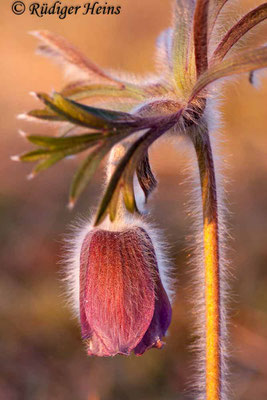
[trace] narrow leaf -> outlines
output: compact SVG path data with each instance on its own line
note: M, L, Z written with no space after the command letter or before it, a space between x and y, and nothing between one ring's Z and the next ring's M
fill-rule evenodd
M103 145L98 147L94 151L90 153L76 173L73 180L70 191L70 203L72 206L85 188L96 171L101 161L104 157L110 150L111 146L107 143Z
M20 157L19 155L19 160L23 162L33 162L44 158L48 158L53 152L50 151L52 150L42 149L36 149L38 150L31 151L21 155Z
M118 184L116 189L117 190L115 190L109 205L109 211L110 221L113 222L115 221L117 214L119 214L121 210L118 209L119 199L121 192L120 193L121 188ZM120 206L122 206L121 204Z
M222 61L221 63L211 66L208 71L204 72L197 82L192 92L189 102L202 90L207 86L213 82L224 77L247 72L267 67L267 46L243 52Z
M66 120L64 117L57 114L51 110L47 108L43 109L33 110L27 113L28 116L31 117L39 119L41 119L49 121L64 121Z
M144 193L146 201L147 201L148 197L153 191L156 187L157 185L157 181L151 169L148 154L147 152L137 167L136 171L138 180L141 187Z
M125 113L127 112L116 111L105 109L93 107L78 103L72 100L62 98L66 102L77 109L78 112L86 113L86 115L90 115L105 124L106 129L108 128L116 132L117 129L133 128L134 130L138 130L147 128L155 124L156 125L162 120L166 117L149 117L145 118L138 116L140 115ZM62 96L56 95L60 98Z
M162 32L161 33L157 39L156 46L156 59L160 72L162 71L167 73L168 74L173 71L172 47L173 37L173 30L172 28L168 28Z
M120 99L128 98L138 100L144 99L144 95L143 95L141 90L131 90L131 88L118 88L111 85L89 84L80 84L78 85L69 85L61 92L62 96L67 97L73 100L82 100L80 99L99 97L103 98L110 97Z
M210 40L212 33L218 17L223 7L226 3L229 0L210 0L209 3L209 8L208 27L208 41Z
M95 64L86 57L76 48L71 44L64 38L60 36L50 32L46 30L41 30L37 31L30 32L32 35L44 42L44 45L39 46L38 53L45 56L51 57L63 64L66 63L71 65L75 67L87 75L91 79L110 82L114 85L121 87L124 85L117 80L113 78L107 73L101 69Z
M39 173L49 168L58 162L62 160L65 156L61 154L57 153L52 155L51 156L43 161L40 162L33 170L31 176L34 176Z
M265 3L254 9L248 13L240 20L228 31L215 50L211 59L210 64L211 65L222 60L228 52L241 37L245 35L248 31L267 18L267 3Z
M93 151L89 155L82 164L74 176L70 191L70 204L73 205L87 185L93 176L102 160L111 149L117 142L121 140L129 134L125 132L101 144Z
M90 134L76 135L77 136L59 137L42 136L32 135L28 135L27 138L30 142L36 145L52 149L62 149L75 146L81 144L85 144L98 141L103 137L103 133L88 133Z
M196 4L194 16L194 38L195 54L197 77L198 77L207 69L208 61L208 16L209 0L196 0Z
M32 162L38 160L38 159L47 158L51 156L52 155L56 154L60 155L63 158L67 156L79 153L91 147L96 145L96 144L99 140L92 142L88 142L77 144L67 147L60 148L46 149L38 149L24 154L19 157L20 161L28 162Z
M195 82L195 71L194 48L192 29L194 9L194 0L177 0L175 8L175 26L173 36L172 52L173 64L174 78L176 86L181 95L186 95Z
M123 175L123 197L126 208L129 212L133 213L134 211L138 211L135 199L134 190L134 185L133 183L135 170L136 168L134 157L133 158L129 163L125 170L124 174Z
M60 95L56 95L59 102L63 99L68 103L79 109L96 117L100 118L105 121L108 122L113 122L130 119L130 121L135 119L133 116L127 113L99 108L89 106L79 103L75 102L75 101L62 98L61 97Z
M116 127L124 128L130 125L138 125L138 121L142 119L127 113L107 110L93 107L87 106L65 98L59 94L54 94L53 98L45 94L40 93L38 96L44 103L54 111L62 115L70 121L76 124L92 128L103 129L112 129Z
M64 116L68 120L76 124L92 128L100 128L105 129L109 126L104 119L98 117L85 111L80 107L58 94L54 94L53 98L45 94L40 93L38 96L44 103L54 111L60 115Z

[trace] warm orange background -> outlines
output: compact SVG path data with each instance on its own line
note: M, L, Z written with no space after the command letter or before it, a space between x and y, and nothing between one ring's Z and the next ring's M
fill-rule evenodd
M161 351L150 351L142 357L105 359L87 358L80 340L79 328L66 307L62 294L61 269L57 264L62 250L60 241L77 214L85 214L89 207L96 206L103 179L100 172L71 215L65 207L70 179L78 161L70 160L57 166L29 183L25 178L31 167L10 162L9 156L25 150L29 147L17 134L18 127L38 134L38 127L15 120L15 115L37 106L35 100L27 94L30 90L47 91L61 88L63 82L60 70L48 61L35 55L36 40L26 33L31 30L47 29L60 33L82 49L93 60L103 66L139 73L153 71L154 42L159 32L168 26L171 16L171 0L113 0L123 7L120 16L72 16L60 21L55 15L39 18L27 15L16 16L10 11L11 0L2 0L0 6L1 89L0 104L1 137L0 156L1 185L0 210L0 234L1 238L0 319L1 331L0 354L0 398L7 400L81 400L184 399L186 384L191 374L190 369L191 355L188 349L190 339L189 305L187 296L190 279L187 254L191 221L186 215L185 203L189 197L190 183L181 184L186 176L184 170L191 163L184 148L179 142L176 150L162 143L152 151L153 165L160 181L159 189L152 201L153 213L157 224L164 229L177 272L178 280L173 320L165 349ZM222 148L228 162L227 177L228 202L231 230L230 250L231 264L230 279L233 294L229 297L231 320L232 386L233 398L243 400L263 400L267 398L267 136L266 129L267 84L266 77L260 90L253 89L244 75L232 84L227 84L221 107L224 122ZM242 10L258 5L258 1L240 1Z

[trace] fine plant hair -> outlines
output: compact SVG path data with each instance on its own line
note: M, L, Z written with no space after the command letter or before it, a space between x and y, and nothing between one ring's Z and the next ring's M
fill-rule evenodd
M228 364L227 311L229 263L227 255L227 238L229 231L225 221L226 214L223 169L218 151L219 145L218 133L220 120L217 108L217 101L225 82L240 74L247 74L250 83L254 84L259 70L267 68L267 47L259 37L253 42L253 33L267 17L267 3L262 4L238 18L234 15L238 4L224 0L175 0L172 27L162 32L157 40L156 61L156 73L146 78L140 78L100 68L64 39L47 31L32 32L41 42L37 50L39 54L50 57L60 64L72 79L59 93L37 93L36 97L46 106L19 116L30 121L37 120L57 127L59 136L21 135L38 148L21 155L12 157L15 161L38 162L30 176L31 178L69 156L87 152L75 174L71 186L68 206L72 208L105 157L109 155L106 166L107 176L98 209L90 219L86 219L73 233L68 245L68 265L66 274L72 307L79 315L79 285L84 287L84 282L79 280L79 273L84 263L81 254L84 241L89 244L88 233L98 231L123 234L133 228L136 242L146 234L158 265L160 278L169 297L173 298L172 279L164 249L165 245L145 214L149 207L150 196L158 185L150 164L149 154L150 146L162 137L170 137L177 142L180 136L190 143L192 154L191 168L194 188L188 207L194 222L194 237L192 285L194 289L194 320L193 335L197 338L192 346L197 354L196 375L191 379L197 400L229 400L231 387L228 376ZM149 347L162 347L160 338Z

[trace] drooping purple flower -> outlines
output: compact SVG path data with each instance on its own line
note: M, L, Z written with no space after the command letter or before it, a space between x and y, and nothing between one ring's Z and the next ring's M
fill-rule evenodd
M106 356L113 356L117 354L129 355L132 351L139 356L152 347L161 348L163 344L162 339L170 325L171 317L171 305L160 278L155 251L152 241L144 229L139 227L134 227L123 231L111 231L100 229L94 229L87 234L82 245L80 261L80 317L82 337L86 344L89 355Z

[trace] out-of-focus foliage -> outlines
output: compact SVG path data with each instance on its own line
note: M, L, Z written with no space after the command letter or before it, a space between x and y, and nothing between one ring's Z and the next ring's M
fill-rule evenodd
M0 4L1 62L1 132L0 161L1 186L0 209L1 272L0 287L1 298L0 311L0 398L8 400L86 399L95 400L143 399L150 400L183 399L189 372L191 356L186 349L193 339L189 337L190 277L186 248L190 245L190 220L183 205L188 198L191 184L185 181L189 157L186 150L182 156L160 142L155 146L161 146L160 151L152 152L153 168L159 181L159 188L152 200L156 222L165 230L178 279L173 319L165 350L149 352L141 357L102 359L88 358L81 345L79 329L65 305L61 280L63 268L58 265L62 236L74 216L62 206L67 202L66 189L77 160L69 159L31 182L24 181L29 166L12 163L9 159L16 149L18 153L27 150L27 144L17 137L16 131L20 127L35 135L38 128L15 121L14 115L36 107L36 101L25 94L33 89L46 92L63 87L61 72L48 61L33 55L37 42L25 33L30 30L49 29L68 38L99 64L141 73L151 70L155 38L160 31L169 25L171 2L122 0L123 6L121 16L75 17L60 21L55 17L34 18L29 16L13 16L6 1ZM265 400L267 396L267 204L267 138L266 119L267 85L266 77L260 91L254 89L244 77L224 91L221 108L224 114L222 149L227 156L228 195L233 239L230 243L231 273L236 279L232 279L231 316L233 387L235 398L239 400ZM103 177L99 172L75 213L87 215L89 207L94 207L102 188ZM258 4L255 0L242 1L242 14ZM47 134L41 126L37 133Z

